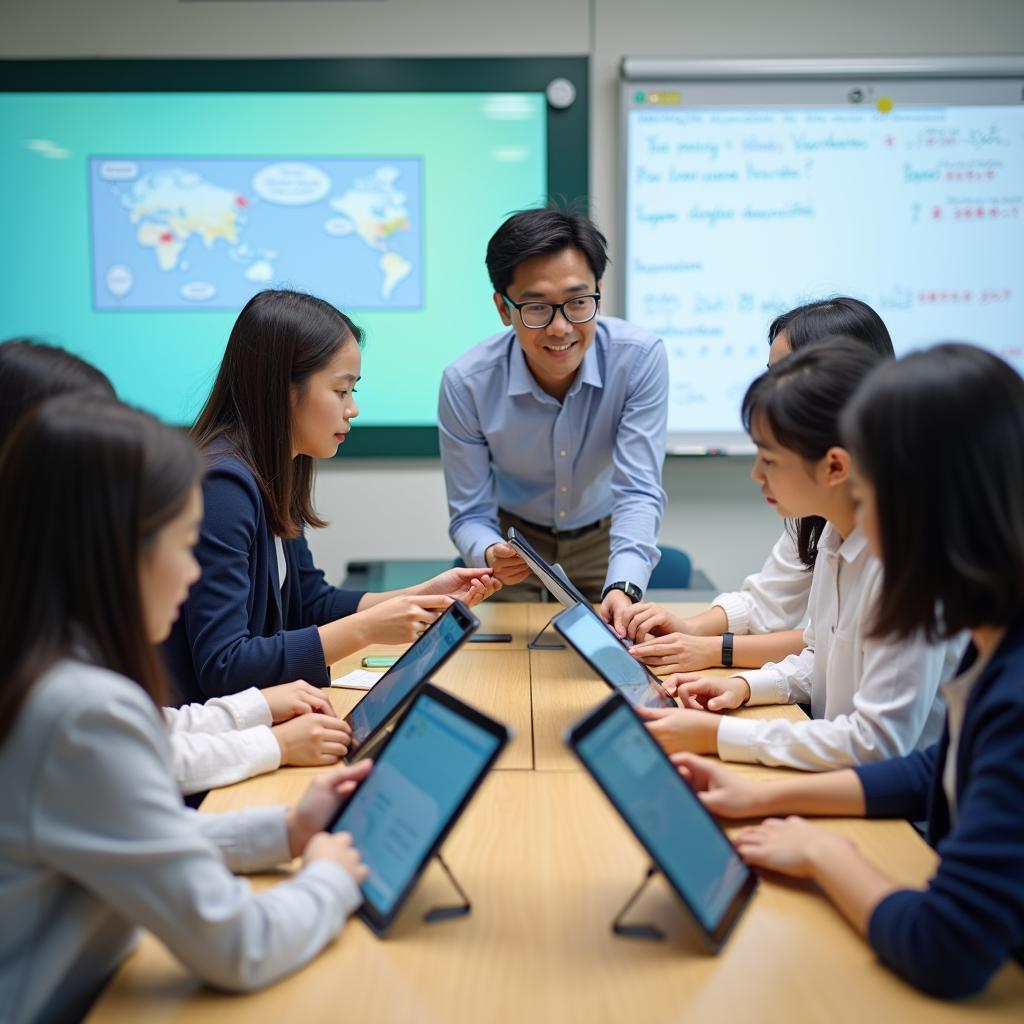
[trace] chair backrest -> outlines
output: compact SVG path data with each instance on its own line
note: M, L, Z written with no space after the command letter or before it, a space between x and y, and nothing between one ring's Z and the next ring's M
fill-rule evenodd
M692 569L692 563L690 557L682 550L674 547L659 545L661 556L659 562L653 571L647 589L688 589L691 583Z

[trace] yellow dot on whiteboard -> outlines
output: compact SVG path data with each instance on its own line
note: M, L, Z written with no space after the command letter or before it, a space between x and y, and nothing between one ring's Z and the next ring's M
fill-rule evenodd
M884 96L878 99L876 103L877 110L882 113L890 113L894 107L894 102L890 97Z

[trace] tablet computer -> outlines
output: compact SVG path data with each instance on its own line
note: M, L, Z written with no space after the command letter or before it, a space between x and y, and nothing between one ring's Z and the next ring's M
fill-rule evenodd
M372 770L330 826L331 832L348 831L370 873L361 888L365 900L358 914L380 936L394 920L421 873L463 811L484 776L509 740L509 729L436 686L427 683L417 693L379 753Z
M510 527L507 534L509 543L523 559L553 597L569 609L579 603L589 604L586 598L575 586L559 566L547 563L514 527Z
M663 707L673 708L678 706L662 685L659 679L644 665L628 653L617 634L593 611L589 604L581 604L561 612L553 621L554 627L588 664L609 686L623 694L630 704L656 708Z
M615 694L569 730L566 741L648 853L654 866L663 874L688 911L709 949L719 950L757 887L756 874L746 865L712 815L708 812L622 695Z
M354 748L346 760L353 762L369 755L378 743L389 723L415 693L418 687L440 668L479 626L479 620L457 599L400 657L365 694L344 719L351 726Z

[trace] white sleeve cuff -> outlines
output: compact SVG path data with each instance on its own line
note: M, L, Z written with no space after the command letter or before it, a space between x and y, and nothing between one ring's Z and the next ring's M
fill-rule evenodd
M717 736L717 747L719 759L726 761L756 763L760 760L756 750L756 735L758 727L761 723L755 720L738 718L734 716L724 716L719 724Z
M727 631L741 635L750 633L750 609L741 594L734 592L719 594L712 602L712 606L721 607L727 616Z
M256 726L272 726L272 716L268 702L259 689L252 687L238 693L221 698L226 703L238 729L246 729Z
M246 762L250 770L250 776L267 773L278 769L281 765L281 749L269 725L262 725L239 731L246 748Z
M750 696L747 702L749 706L762 705L773 705L789 703L784 681L780 673L773 669L755 669L735 674L746 680L750 689Z
M201 832L217 846L229 870L241 873L260 871L291 861L292 857L288 841L285 806L249 808L243 811L218 814L202 814L190 811Z

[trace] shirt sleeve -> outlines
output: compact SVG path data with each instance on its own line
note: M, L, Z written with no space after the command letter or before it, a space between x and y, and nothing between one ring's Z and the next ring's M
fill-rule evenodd
M659 340L634 367L613 450L611 548L605 585L619 581L632 582L644 591L659 557L657 544L666 498L662 485L662 469L665 457L668 396L668 366L664 344Z
M256 726L251 728L214 733L172 732L170 738L174 773L183 793L188 795L229 785L260 774L275 770L280 766L280 747L269 726Z
M937 760L937 745L933 744L924 751L914 751L907 755L872 764L858 766L854 769L860 779L865 796L866 816L870 818L906 818L913 821L923 821L927 816L930 790Z
M204 571L191 590L181 613L198 685L205 696L222 696L252 686L266 687L304 678L315 682L327 677L324 653L316 625L281 631L268 637L250 634L248 604L251 598L250 557L255 544L258 519L258 495L250 493L236 477L213 466L204 481L205 513L195 554Z
M468 388L450 366L442 375L438 411L440 450L450 517L449 536L468 566L485 567L484 555L488 547L503 540L499 530L495 482L489 446L480 428L479 419Z
M212 699L202 704L193 703L177 708L166 707L162 709L166 724L171 733L215 733L273 724L269 704L259 690L251 687L238 693Z
M302 598L303 620L320 626L355 613L365 591L347 590L328 583L322 570L315 566L307 541L304 534L288 542L295 554Z
M787 528L774 545L760 572L749 576L744 581L740 591L720 594L714 598L712 605L721 607L726 614L728 623L727 630L737 634L763 634L798 629L806 620L812 573L800 560L794 539Z
M833 718L794 722L779 720L760 721L731 718L721 723L718 738L719 754L724 759L818 771L875 762L909 753L919 741L935 702L945 655L944 645L928 645L921 637L895 643L865 638L861 677L852 698L853 711Z
M263 867L273 853L282 854L283 811L257 813L221 823L221 848L211 841L184 807L170 772L160 720L141 693L64 712L39 763L29 823L36 857L117 909L124 918L153 932L185 965L206 982L225 989L250 990L271 983L306 963L338 932L359 898L356 885L339 866L319 861L299 871L293 878L258 894L229 871L224 858ZM232 845L231 830L236 854L220 852Z
M932 995L947 998L962 998L979 993L1010 956L1024 948L1024 698L1018 688L1012 700L993 702L979 721L970 749L958 763L969 766L969 776L959 794L956 824L938 846L939 866L923 891L900 890L883 899L872 913L867 938L883 962L915 986ZM915 776L923 764L912 765Z

